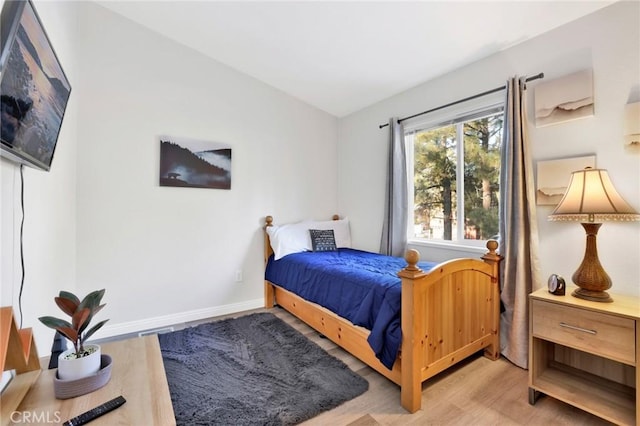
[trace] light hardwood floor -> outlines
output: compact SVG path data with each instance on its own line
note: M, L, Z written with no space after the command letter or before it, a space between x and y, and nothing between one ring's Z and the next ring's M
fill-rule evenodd
M534 407L528 404L528 372L514 365L503 357L496 361L491 361L481 355L473 356L435 377L423 383L422 398L422 409L412 415L401 407L399 387L327 339L322 337L314 330L282 308L277 307L273 309L260 309L203 320L175 326L176 330L187 326L260 312L269 312L279 317L331 354L342 361L354 371L368 380L369 390L358 397L303 423L302 426L375 426L436 425L471 426L514 425L552 426L571 425L608 425L612 424L595 416L549 397L541 396ZM49 359L42 359L43 367L47 365Z
M304 423L305 426L322 425L374 426L379 425L543 425L607 425L611 423L549 397L542 396L533 407L528 402L528 372L514 365L504 358L495 361L491 361L479 355L464 361L423 384L422 399L422 409L412 415L400 407L400 388L328 340L320 337L318 333L280 307L265 311L275 314L331 354L344 362L354 371L368 380L370 389L362 395L330 411L324 413Z

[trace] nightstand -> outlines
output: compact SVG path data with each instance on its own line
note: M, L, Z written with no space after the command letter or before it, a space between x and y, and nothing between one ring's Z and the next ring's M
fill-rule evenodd
M574 288L568 288L565 296L552 295L544 288L529 295L530 318L529 377L529 402L533 405L541 392L612 422L627 425L640 425L637 409L640 404L640 369L638 365L640 358L640 297L612 294L614 303L593 302L576 298L570 295Z

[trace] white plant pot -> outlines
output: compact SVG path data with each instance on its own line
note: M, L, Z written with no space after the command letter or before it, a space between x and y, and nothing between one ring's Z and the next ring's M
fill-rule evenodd
M100 370L101 362L101 350L99 345L92 344L83 346L86 351L93 352L86 356L79 358L75 358L75 350L72 348L65 351L59 355L58 362L58 378L62 380L75 380L90 376L96 373Z

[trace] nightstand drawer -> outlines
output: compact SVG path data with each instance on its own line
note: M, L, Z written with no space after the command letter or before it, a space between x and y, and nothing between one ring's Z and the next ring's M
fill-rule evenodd
M546 339L560 344L631 365L636 365L635 354L635 320L620 317L538 300L532 300L533 319L532 330L534 336Z

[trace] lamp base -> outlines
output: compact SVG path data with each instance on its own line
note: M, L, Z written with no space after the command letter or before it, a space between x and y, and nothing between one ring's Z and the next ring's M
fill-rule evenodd
M604 302L609 303L614 301L606 291L594 291L588 290L581 288L577 288L572 292L572 296L578 298L591 301L600 302Z
M598 302L613 302L613 300L605 290L609 289L612 284L610 278L601 265L598 257L596 241L597 232L601 225L600 223L581 223L586 232L586 245L584 258L581 264L572 277L573 282L579 287L572 294L572 296L583 299Z

